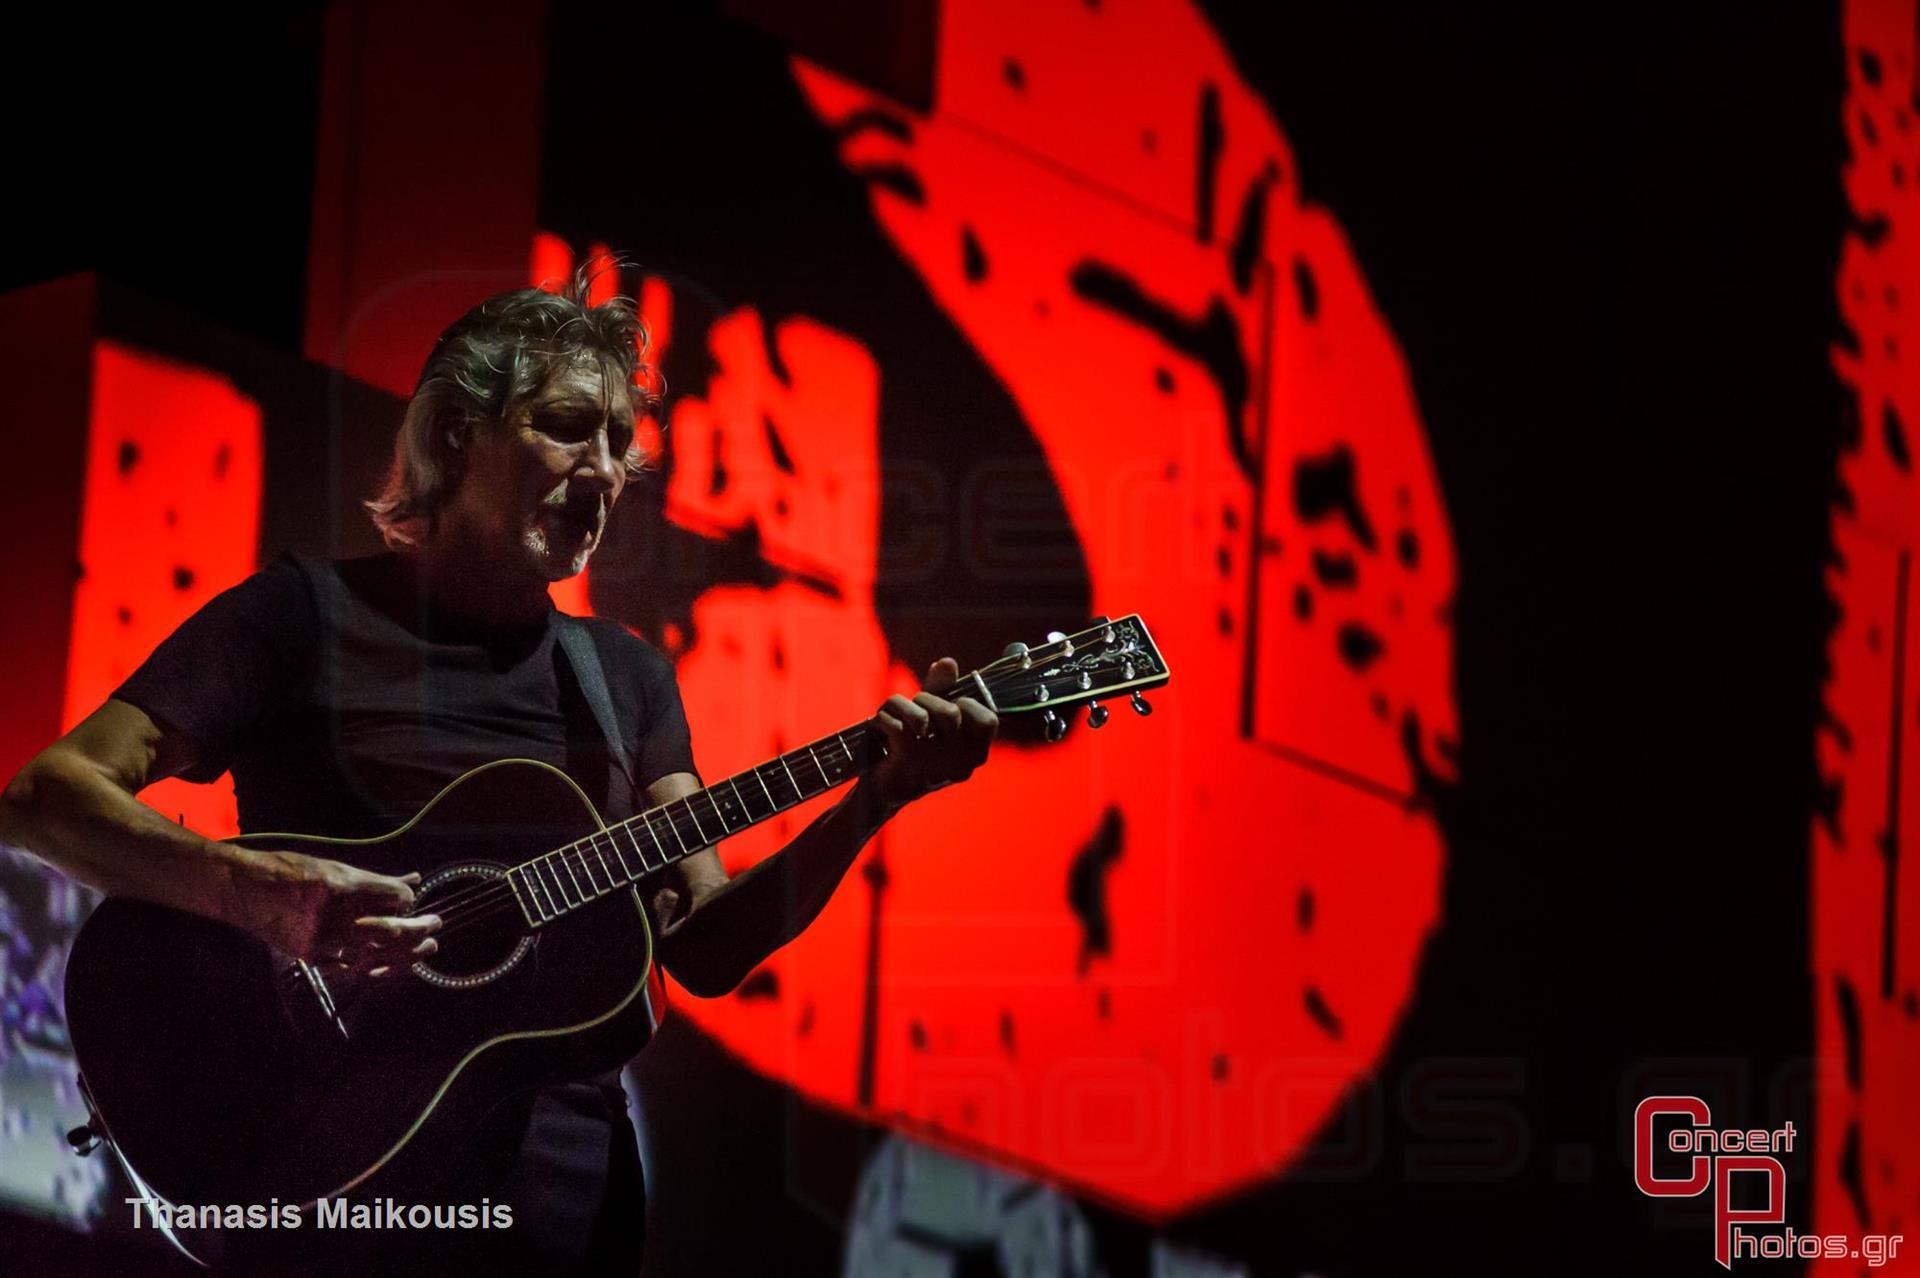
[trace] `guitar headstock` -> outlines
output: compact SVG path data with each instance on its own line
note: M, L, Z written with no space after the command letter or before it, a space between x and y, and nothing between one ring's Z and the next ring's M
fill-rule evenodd
M1088 723L1096 729L1106 722L1109 708L1101 701L1123 696L1142 716L1153 712L1142 692L1168 683L1171 673L1138 614L1110 621L1102 618L1075 634L1050 636L1048 642L1032 648L1016 643L998 660L964 677L953 689L955 695L979 694L975 681L983 684L998 715L1040 714L1046 719L1048 740L1059 740L1067 728L1063 710L1081 703L1089 703Z

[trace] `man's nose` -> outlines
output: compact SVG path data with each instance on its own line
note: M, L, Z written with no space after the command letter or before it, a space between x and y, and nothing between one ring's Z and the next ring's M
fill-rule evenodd
M599 491L612 492L617 488L624 472L622 460L614 457L607 432L599 429L589 439L586 451L576 467L575 476L579 481Z

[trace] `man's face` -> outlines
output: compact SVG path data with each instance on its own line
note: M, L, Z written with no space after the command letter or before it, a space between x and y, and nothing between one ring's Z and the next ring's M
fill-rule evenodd
M543 386L520 402L497 430L477 430L470 442L466 470L447 512L465 535L513 570L522 569L545 581L557 581L581 572L599 542L610 510L623 489L626 476L624 458L635 431L634 409L628 387L598 359L588 356L557 368Z

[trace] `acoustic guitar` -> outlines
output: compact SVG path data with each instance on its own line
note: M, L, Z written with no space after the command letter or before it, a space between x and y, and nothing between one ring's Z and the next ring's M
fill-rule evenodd
M66 972L66 1016L92 1124L154 1196L172 1204L313 1204L324 1198L414 1197L431 1188L484 1117L512 1093L617 1069L645 1047L655 1028L651 934L638 885L674 862L853 779L884 757L884 737L870 720L817 740L696 792L609 826L566 774L540 762L508 758L455 779L406 824L376 840L340 840L294 834L249 834L236 841L250 848L301 851L351 862L369 845L383 845L386 862L422 871L414 911L440 914L439 952L396 975L351 983L219 922L132 899L103 900L75 939ZM941 694L973 697L1002 716L1041 715L1049 741L1065 735L1067 709L1086 703L1090 727L1107 721L1107 700L1124 697L1140 715L1151 711L1141 692L1168 682L1169 671L1137 614L1031 648L1018 644Z

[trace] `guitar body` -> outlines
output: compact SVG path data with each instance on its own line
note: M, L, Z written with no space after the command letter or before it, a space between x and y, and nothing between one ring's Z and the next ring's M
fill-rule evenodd
M473 770L449 785L408 824L381 839L346 841L294 835L246 836L240 843L356 862L377 844L380 862L418 867L422 912L462 898L469 906L427 963L348 986L321 978L234 928L163 907L119 898L103 901L74 942L67 971L67 1018L85 1086L109 1138L157 1195L175 1203L310 1203L321 1197L388 1195L415 1202L457 1165L473 1130L502 1100L540 1085L615 1070L643 1048L654 1030L650 932L637 890L622 886L544 928L532 929L501 873L508 867L606 828L589 800L563 773L536 761L506 760Z

